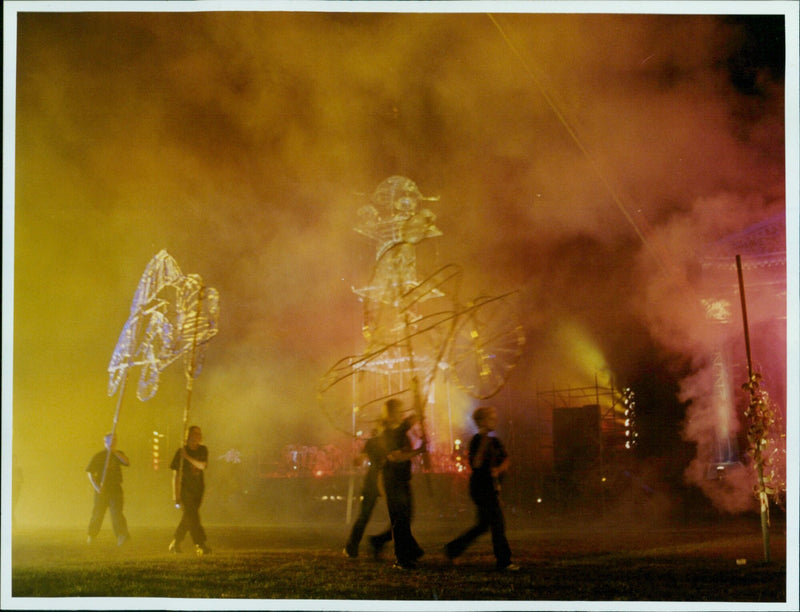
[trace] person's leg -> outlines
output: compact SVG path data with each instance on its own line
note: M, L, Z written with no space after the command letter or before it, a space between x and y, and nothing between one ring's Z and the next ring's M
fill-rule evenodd
M476 504L476 521L474 525L445 546L445 553L449 559L453 559L461 555L472 542L481 535L487 532L490 527L490 517L489 512L485 504Z
M109 511L111 518L113 529L119 545L123 544L129 535L126 518L123 513L124 495L121 489L109 496Z
M387 542L394 540L393 528L398 511L398 506L400 503L400 495L397 483L389 479L384 481L384 492L389 518L389 525L386 530L378 534L370 536L370 544L373 550L373 555L377 557Z
M186 506L182 504L181 507L181 519L175 530L173 538L174 545L178 550L188 530L188 525L187 510Z
M192 536L195 543L201 547L205 552L209 552L209 549L206 543L207 541L207 536L203 526L200 519L199 512L199 507L196 520L195 530Z
M364 496L361 503L359 516L353 525L345 547L347 554L352 557L357 556L360 543L369 520L377 500L377 493L374 494L367 490L363 491Z
M95 493L94 498L93 511L88 526L87 533L90 541L95 538L98 534L102 525L107 507L108 507L108 499L106 495L102 493Z
M369 536L369 540L372 556L377 559L380 555L383 548L386 544L392 540L392 534L391 523L384 531L374 535Z
M511 561L511 554L510 547L505 532L505 525L504 518L500 504L497 502L488 508L491 527L493 550L496 560L497 567L502 569L510 565Z
M195 545L204 546L206 541L206 535L200 520L199 511L202 496L194 494L185 497L185 512L184 516L186 523L186 527L190 534Z
M411 516L412 512L410 487L409 483L402 483L406 486L397 487L392 517L392 533L394 541L397 563L404 567L411 567L422 554L422 550L411 533Z

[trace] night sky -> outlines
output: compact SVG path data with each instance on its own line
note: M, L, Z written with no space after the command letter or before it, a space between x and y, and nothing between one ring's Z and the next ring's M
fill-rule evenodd
M429 271L451 262L463 267L463 296L497 295L512 291L526 338L524 354L500 394L491 400L505 419L527 423L541 389L601 384L632 385L639 394L642 459L681 456L695 444L686 420L708 418L700 410L709 392L708 355L724 338L742 333L735 302L728 328L711 326L699 302L708 279L697 276L698 259L721 239L786 213L784 16L349 12L336 12L21 12L17 16L16 74L16 111L13 185L4 184L4 219L13 223L13 304L3 291L4 318L13 306L13 406L6 403L7 358L4 341L4 441L13 434L13 454L25 472L24 507L31 523L56 486L62 488L63 521L83 524L92 501L82 471L111 425L117 398L107 396L107 366L145 265L165 248L186 273L197 273L220 294L219 334L209 343L204 371L193 387L193 421L203 426L212 458L234 449L275 462L285 445L340 442L317 402L316 383L335 361L363 349L361 305L352 290L368 280L375 246L352 229L377 184L393 175L407 176L426 197L442 235L420 246L419 267ZM146 403L126 395L118 428L121 446L144 471L153 429L178 432L186 396L180 367L164 371L158 394ZM785 320L785 295L754 289L753 326ZM785 373L786 331L758 359L782 377ZM457 427L466 428L475 400L458 399ZM517 446L524 446L524 429L515 432Z

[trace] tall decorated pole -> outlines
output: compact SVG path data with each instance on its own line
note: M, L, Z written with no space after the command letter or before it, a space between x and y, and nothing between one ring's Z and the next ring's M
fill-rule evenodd
M761 374L753 372L752 362L741 257L737 253L736 262L743 321L748 373L748 382L741 387L750 394L749 404L745 414L749 421L748 433L749 451L753 459L757 477L757 482L754 491L759 499L764 559L765 563L770 561L769 506L768 488L765 481L764 470L765 454L768 443L770 429L774 422L774 416L764 393L760 387Z
M180 311L183 315L181 322L181 336L185 343L184 358L184 370L187 394L182 421L182 444L186 443L194 379L201 373L204 360L206 343L217 333L217 319L219 308L219 296L216 289L205 287L202 278L196 274L191 274L185 277L179 297ZM180 461L176 483L176 502L180 502L180 488L182 479L183 461Z

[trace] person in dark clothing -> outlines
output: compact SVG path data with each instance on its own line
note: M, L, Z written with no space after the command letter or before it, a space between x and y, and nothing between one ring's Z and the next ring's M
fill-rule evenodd
M176 451L170 466L173 471L173 502L182 509L182 518L174 533L174 537L169 546L170 552L177 553L181 552L180 544L188 531L195 545L195 551L198 556L211 552L210 548L206 545L206 533L200 521L199 510L204 495L204 474L208 461L208 448L202 444L202 430L197 426L193 426L188 429L186 444Z
M501 481L510 464L510 460L504 447L500 440L491 434L496 426L497 418L495 409L491 407L482 407L475 410L472 417L479 430L471 440L469 447L469 460L472 471L469 483L469 493L477 508L477 520L474 526L447 544L444 548L445 555L451 561L460 556L475 539L490 529L497 570L515 571L520 568L511 562L511 553L505 532L505 524L499 497Z
M115 434L108 433L104 438L105 450L96 453L92 458L86 468L89 480L95 492L93 509L88 528L87 542L92 543L100 531L107 508L111 517L112 525L119 546L123 545L129 538L129 534L126 519L123 513L122 466L129 466L130 462L125 453L116 448L117 438Z
M362 497L359 515L352 527L344 551L347 556L354 558L358 556L359 546L365 530L378 499L381 495L379 488L379 477L386 457L385 445L382 437L376 431L371 438L366 441L362 453L367 458L368 466L362 487ZM374 539L384 537L380 536L371 536L370 543L375 551ZM387 537L391 540L391 532L389 528Z
M417 560L424 554L411 532L411 525L413 505L411 486L412 469L411 460L414 456L425 452L425 440L419 448L413 448L408 432L418 421L414 415L403 420L401 411L402 403L394 398L387 401L385 408L386 429L383 435L387 453L382 473L391 526L391 537L394 541L396 561L393 567L401 569L415 569ZM371 541L376 548L379 542L373 537Z

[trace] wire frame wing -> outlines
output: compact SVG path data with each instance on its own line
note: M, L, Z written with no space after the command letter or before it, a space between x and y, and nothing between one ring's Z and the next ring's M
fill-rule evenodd
M202 279L198 274L190 274L185 277L178 294L178 328L180 332L179 340L184 358L185 373L188 381L198 377L202 371L207 343L218 333L219 295L216 289L204 286Z
M477 298L463 312L454 334L449 357L449 364L462 388L477 399L487 399L493 396L504 386L510 372L516 365L521 355L525 340L524 332L506 294L502 296Z
M368 290L364 291L365 307L365 337L369 345L363 354L342 358L321 378L318 388L321 405L335 427L347 422L348 413L357 427L368 427L378 419L383 402L391 397L398 397L409 410L416 406L412 382L415 378L421 388L416 389L421 397L427 397L427 387L435 376L437 367L449 343L458 314L453 299L459 288L461 272L457 266L445 266L420 282L404 283L412 277L402 272L407 269L406 253L398 249L386 252L377 265Z
M173 357L173 329L170 323L170 310L176 285L183 276L177 263L166 251L162 250L150 260L141 277L132 302L129 316L118 339L108 367L109 376L108 395L113 395L117 390L128 369L138 365L145 366L142 373L142 381L149 381L140 384L139 397L150 398L155 391L153 384L157 385L158 373L162 368L160 363Z
M109 375L108 395L112 395L116 392L128 369L135 366L142 366L136 396L143 401L151 398L157 390L161 372L183 355L187 361L187 376L197 377L202 369L205 343L216 334L219 297L215 289L205 288L198 274L183 275L175 260L163 249L148 264L141 278L134 296L129 317L124 325L108 367Z

